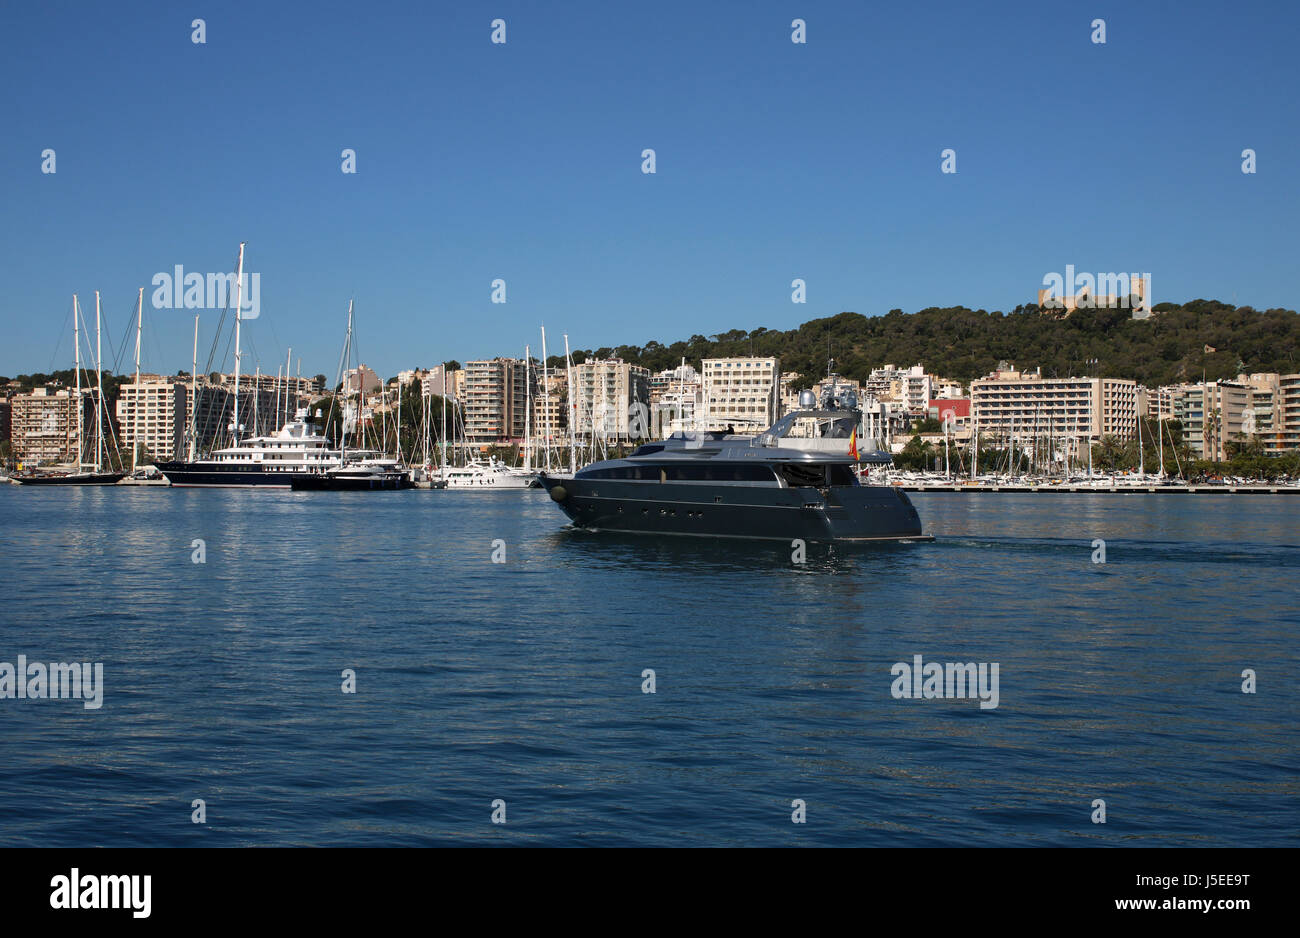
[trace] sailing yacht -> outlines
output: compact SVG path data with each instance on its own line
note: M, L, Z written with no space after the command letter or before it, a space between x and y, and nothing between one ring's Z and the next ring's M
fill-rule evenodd
M96 390L94 395L96 406L96 442L93 462L84 462L84 414L82 401L80 343L80 314L77 296L73 295L73 306L76 383L73 401L77 423L77 460L74 466L50 470L16 474L10 477L11 482L22 485L104 485L115 484L125 477L126 471L104 470L103 457L108 453L104 440L104 401L102 379L100 293L96 290Z

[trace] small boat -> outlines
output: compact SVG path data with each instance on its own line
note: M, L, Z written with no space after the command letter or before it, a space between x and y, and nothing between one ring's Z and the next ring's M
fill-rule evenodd
M395 491L413 488L415 484L408 471L361 464L351 464L324 472L295 476L290 483L292 491L369 491L388 490Z
M117 484L125 486L166 486L170 484L154 465L150 465L137 468Z

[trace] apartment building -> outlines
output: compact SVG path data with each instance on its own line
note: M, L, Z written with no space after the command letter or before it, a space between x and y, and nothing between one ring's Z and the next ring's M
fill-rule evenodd
M801 377L800 373L794 372L783 372L780 376L779 383L780 413L785 414L798 408L798 398L800 392L796 385Z
M909 369L900 378L901 385L899 398L909 414L923 415L928 412L929 401L934 397L934 381L933 376L926 374L922 366L918 364Z
M253 388L267 392L273 398L278 395L283 399L301 400L305 403L318 390L314 378L292 377L255 373L241 374L239 380L241 399L243 394ZM235 376L231 373L221 375L220 383L225 387L233 389Z
M864 396L880 401L896 404L908 413L917 416L925 416L928 410L929 401L938 396L937 389L941 380L927 373L920 363L906 369L900 369L889 363L872 371L863 387ZM959 383L945 382L945 386L951 389L954 384L959 392L961 387Z
M27 467L59 463L76 464L80 458L77 449L78 432L77 397L75 390L67 388L53 391L39 386L29 393L16 395L11 399L11 446L14 460ZM82 440L92 440L90 450L94 448L96 390L83 388L81 395ZM107 437L109 428L105 427Z
M578 435L603 434L606 439L627 440L641 439L649 434L650 373L648 369L616 359L587 361L573 366L574 424Z
M1228 458L1227 443L1244 441L1248 435L1244 430L1254 418L1247 419L1246 414L1253 406L1252 390L1248 384L1227 381L1182 385L1174 399L1174 417L1181 422L1183 439L1198 459L1221 461Z
M367 395L379 392L382 387L382 382L375 371L365 364L361 364L356 368L348 369L344 371L342 384L345 395L349 396L360 393Z
M157 375L141 375L138 383L123 384L120 388L116 408L117 422L121 429L122 447L138 454L138 458L162 461L173 459L184 452L184 436L187 424L187 407L190 395L187 383Z
M418 369L411 372L401 372L398 376L403 386L413 380L419 380L421 384L421 395L445 397L455 399L454 383L451 379L451 373L446 368L445 364L440 364L428 369ZM403 380L403 374L411 376Z
M1139 385L1138 392L1138 412L1140 416L1158 420L1167 420L1173 418L1173 402L1179 386L1164 386L1156 388L1147 388Z
M702 415L703 386L698 372L691 365L683 365L673 369L668 369L652 376L650 382L651 430L664 437L676 432L695 428L697 416Z
M649 380L649 404L655 405L660 403L665 394L674 394L680 396L683 389L693 385L698 388L700 384L700 377L695 368L686 363L675 368L667 369L652 375Z
M523 439L526 432L525 424L528 395L527 383L533 372L521 359L498 358L489 360L470 361L465 363L463 396L460 397L467 440L472 443L489 444Z
M1047 435L1062 438L1095 440L1107 435L1122 440L1135 439L1137 424L1137 384L1129 380L1085 377L1045 378L1038 372L1024 374L1009 367L971 382L971 417L976 433L1024 439Z
M1277 407L1277 428L1274 436L1276 452L1300 450L1300 373L1279 376L1279 385Z
M962 382L944 378L934 377L932 383L933 387L934 399L965 399L965 389Z
M781 412L779 359L774 357L762 358L705 359L702 363L703 420L709 429L723 429L732 425L737 431L763 429L775 422Z
M533 399L533 434L535 438L547 444L559 444L568 439L568 425L567 420L568 406L567 373L564 369L556 370L548 368L546 376L538 384L537 396Z

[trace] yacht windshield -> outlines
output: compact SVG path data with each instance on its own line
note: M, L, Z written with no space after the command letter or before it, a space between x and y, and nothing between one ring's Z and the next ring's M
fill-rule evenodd
M811 411L803 410L785 415L760 436L761 445L774 446L782 439L849 439L858 423L859 417L857 411Z

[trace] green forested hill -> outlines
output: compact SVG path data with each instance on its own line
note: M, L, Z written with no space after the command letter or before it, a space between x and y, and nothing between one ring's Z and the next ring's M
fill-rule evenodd
M1287 309L1253 310L1206 299L1181 304L1158 304L1150 320L1133 320L1125 309L1077 310L1064 319L1040 312L1036 306L1021 306L1008 313L964 308L929 308L908 315L896 309L883 316L868 317L850 312L808 322L793 330L739 329L711 337L699 335L666 346L658 342L575 353L574 361L614 355L657 371L676 366L683 356L697 367L701 358L753 355L780 356L783 371L796 371L812 380L825 373L828 339L838 373L859 380L887 362L903 368L921 362L929 373L962 380L985 376L1003 359L1025 370L1041 366L1044 376L1093 375L1133 379L1150 387L1192 380L1230 378L1241 372L1300 372L1300 314Z

